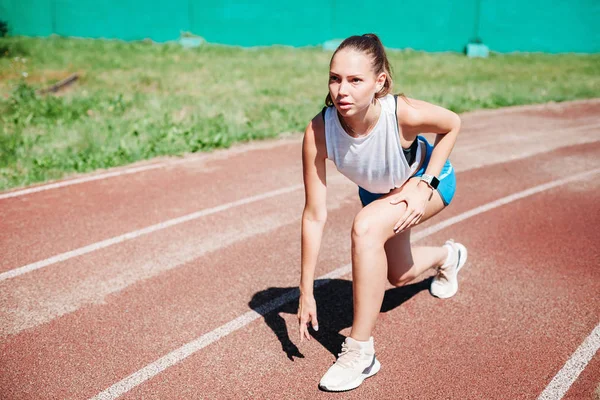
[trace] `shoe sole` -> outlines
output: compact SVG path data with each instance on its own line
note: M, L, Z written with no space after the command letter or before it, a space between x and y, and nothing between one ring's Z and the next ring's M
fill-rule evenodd
M459 264L456 271L456 279L457 283L456 290L451 293L447 295L436 295L430 292L434 297L437 297L442 299L446 299L452 297L457 293L458 289L458 282L457 277L459 272L465 264L467 260L468 256L468 252L465 246L459 243L454 243L458 249L460 253L461 257Z
M319 389L330 392L342 392L352 390L358 387L362 384L364 380L376 374L380 370L381 366L380 362L376 359L371 370L368 374L362 375L355 380L341 387L337 388L328 388L324 386L319 385Z

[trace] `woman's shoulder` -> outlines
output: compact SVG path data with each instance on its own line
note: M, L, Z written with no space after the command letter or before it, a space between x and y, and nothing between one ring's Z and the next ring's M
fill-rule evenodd
M403 123L408 124L416 123L419 118L420 113L420 109L426 102L414 98L410 98L402 94L397 94L397 99L396 110L399 122Z
M308 124L305 130L304 139L305 143L313 143L319 148L325 149L326 144L325 137L325 131L324 112L320 112L314 116ZM326 109L324 107L323 111Z
M324 134L325 130L325 115L327 108L328 107L324 107L321 111L314 116L308 124L306 130L308 131L309 129L316 134L320 134L318 135Z

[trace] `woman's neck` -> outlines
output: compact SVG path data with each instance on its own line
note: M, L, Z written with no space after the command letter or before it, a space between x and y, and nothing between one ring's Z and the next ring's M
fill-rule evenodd
M345 118L338 114L343 126L348 133L353 136L361 136L369 133L379 119L381 108L379 100L375 99L364 112L350 117Z

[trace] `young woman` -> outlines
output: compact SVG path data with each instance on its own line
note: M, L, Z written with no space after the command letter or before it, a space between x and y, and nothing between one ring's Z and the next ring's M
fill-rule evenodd
M309 325L318 330L317 310L313 292L315 267L327 214L326 203L326 159L332 160L340 172L359 186L359 197L364 206L354 219L351 234L354 317L350 335L343 344L339 356L320 381L320 388L330 391L343 391L357 388L364 379L378 372L381 365L375 356L372 334L382 303L387 279L394 286L404 285L431 268L438 269L430 288L432 295L442 298L452 297L458 289L457 274L467 259L467 249L462 245L449 240L441 247L412 247L410 243L410 228L437 214L451 202L455 189L455 174L448 159L460 129L460 119L454 112L422 101L391 95L392 77L384 47L375 34L350 37L343 41L334 53L330 62L329 91L323 111L314 117L306 129L303 144L303 170L306 200L302 218L302 243L300 295L298 315L300 339L310 339ZM424 132L437 133L433 147L419 134Z

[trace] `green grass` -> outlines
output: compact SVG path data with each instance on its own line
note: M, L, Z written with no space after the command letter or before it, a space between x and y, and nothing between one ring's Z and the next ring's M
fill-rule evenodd
M275 47L251 49L211 45L185 50L175 43L163 44L58 38L33 38L13 37L0 39L0 190L58 178L71 174L122 165L156 156L181 154L227 147L236 142L275 137L283 133L302 132L308 121L321 109L327 90L328 64L331 54L318 48L300 48ZM600 97L600 55L494 54L489 59L469 59L458 53L428 53L409 51L390 51L389 56L394 71L395 91L438 104L458 112L475 109L596 97ZM80 74L79 81L55 95L40 95L35 92L72 74Z

